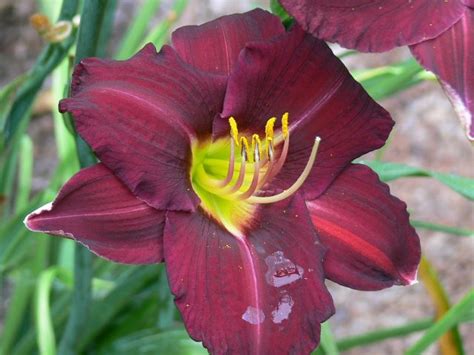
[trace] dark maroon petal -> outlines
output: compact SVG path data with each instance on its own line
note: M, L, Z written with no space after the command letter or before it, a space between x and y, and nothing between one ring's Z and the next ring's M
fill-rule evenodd
M162 239L164 224L164 212L152 208L132 195L130 191L102 164L98 164L89 168L81 170L66 183L53 202L31 213L25 220L25 224L30 230L52 234L71 238L84 245L97 255L116 262L132 264L147 264L161 262L163 258L162 247Z
M326 277L342 285L361 290L377 290L397 284L407 285L416 282L417 269L420 259L420 241L414 229L410 226L405 203L390 194L388 186L380 181L375 173L368 167L359 164L349 166L334 182L326 192L316 200L306 202L317 232L322 242L328 249L324 264Z
M332 301L323 281L322 263L323 249L316 236L303 200L298 196L283 202L262 208L256 227L244 235L234 237L200 211L194 213L172 212L167 213L164 244L166 265L171 289L188 331L193 338L200 341L214 354L308 354L319 342L320 323L334 313Z
M129 188L138 197L154 207L163 209L190 210L194 209L199 200L192 190L189 179L190 151L191 140L203 136L210 135L212 120L221 109L225 85L225 80L217 76L195 70L179 58L172 48L165 46L158 55L151 43L131 59L124 61L114 61L92 58L82 61L76 68L73 79L72 97L61 101L59 110L73 114L78 132L93 148L102 162L114 172Z
M474 140L474 126L473 122L474 110L474 9L466 8L464 15L454 26L437 38L411 46L411 50L417 59L424 67L433 72L439 77L441 83L452 103L466 130L469 139Z
M339 43L343 47L356 49L365 52L380 52L389 50L395 47L416 43L435 37L449 28L459 19L462 14L464 7L460 0L418 0L414 1L400 0L381 0L377 1L357 0L281 0L282 4L304 29L317 37L327 41Z
M278 17L272 15L266 11L258 9L246 13L225 16L199 26L188 26L182 27L175 31L172 36L172 40L173 46L182 58L187 62L194 66L207 71L223 74L229 74L241 51L247 42L251 41L268 39L285 31Z
M465 5L469 7L474 8L474 0L461 0Z
M382 146L387 138L393 124L389 114L367 95L364 89L353 79L345 67L324 42L304 33L301 29L295 28L291 32L283 35L271 42L249 44L243 51L229 80L224 106L223 117L234 116L239 124L239 129L248 132L262 132L267 119L273 116L279 117L285 112L289 112L290 130L290 147L287 161L282 171L274 182L275 187L286 188L292 184L304 169L316 136L320 136L322 140L315 165L303 188L306 199L313 199L323 192L340 171L355 158ZM227 119L216 119L214 127L214 135L228 134ZM279 121L275 127L280 127Z

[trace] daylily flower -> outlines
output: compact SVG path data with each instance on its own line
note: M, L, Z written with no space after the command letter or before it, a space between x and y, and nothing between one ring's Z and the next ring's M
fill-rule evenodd
M474 141L474 0L387 0L370 2L361 0L279 0L285 8L305 30L324 40L337 43L346 48L350 48L365 52L383 52L399 46L409 45L412 52L420 64L437 75L440 82L463 124L469 139Z
M353 288L371 290L414 283L420 255L419 239L409 223L405 205L389 193L388 189L367 166L350 163L356 158L383 145L393 125L390 115L372 100L325 44L296 27L286 33L278 18L261 9L244 14L226 16L202 25L183 27L174 32L171 46L164 46L158 54L150 44L128 61L115 61L92 58L82 61L75 70L70 98L60 101L60 111L72 113L79 134L92 146L101 162L80 172L66 183L53 203L29 215L25 223L30 229L73 238L98 255L113 261L134 264L165 262L171 290L189 333L213 353L260 354L309 353L319 342L320 324L334 313L333 303L324 283L325 277Z

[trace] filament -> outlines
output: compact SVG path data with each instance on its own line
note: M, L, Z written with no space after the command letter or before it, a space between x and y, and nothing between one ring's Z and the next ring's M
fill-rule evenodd
M260 163L261 162L257 161L253 164L254 166L254 170L251 183L247 190L243 193L238 196L236 197L241 200L245 200L252 196L257 189L258 187L260 168Z
M231 182L232 179L234 174L235 160L234 156L235 154L235 140L231 137L230 154L229 163L226 178L220 182L219 181L218 187L223 187L227 185Z
M239 190L241 187L244 181L246 169L246 166L247 156L245 148L243 148L242 151L242 158L238 177L233 187L232 187L228 190L224 192L230 194L235 192Z
M276 176L283 166L286 160L289 148L289 136L288 134L285 138L284 143L281 154L280 155L276 163L274 164L272 168L267 171L268 175L265 179L266 181Z

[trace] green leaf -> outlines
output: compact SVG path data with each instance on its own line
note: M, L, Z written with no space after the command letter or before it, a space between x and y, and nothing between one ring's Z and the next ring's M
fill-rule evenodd
M425 221L415 220L410 220L410 222L413 227L430 230L442 232L459 236L474 237L474 230L463 229L455 227L446 226Z
M272 13L280 18L285 27L289 25L292 21L292 18L286 11L280 3L279 0L271 0L270 3L270 8Z
M474 200L474 179L467 178L452 174L439 173L398 163L392 163L373 160L374 161L358 161L372 168L379 176L382 181L389 181L404 177L432 177L463 196L471 200Z
M68 283L72 283L72 276L57 267L52 268L48 269L41 273L38 279L37 286L37 290L35 298L36 312L36 318L37 340L39 346L40 354L45 355L54 355L56 352L56 347L55 334L51 314L49 297L53 284L54 279L57 277L61 277L67 280Z
M11 295L11 299L4 321L0 345L0 354L11 354L10 348L19 332L23 318L27 312L30 297L33 290L33 282L31 276L28 272L21 271L16 273L13 279L14 281L14 287Z
M412 346L404 353L407 355L417 355L421 354L432 344L436 342L439 338L453 327L464 319L466 314L471 312L474 307L474 289L471 289L463 298L460 302L453 306L448 312L426 331L424 335Z
M425 319L423 320L415 321L405 325L391 328L379 329L375 331L342 339L336 342L340 351L345 351L355 347L368 345L392 338L404 336L427 329L435 323L432 319Z
M81 245L76 245L75 249L74 266L74 289L72 307L68 322L59 346L59 352L66 355L75 354L77 350L77 347L82 338L82 331L86 328L90 314L90 309L92 294L92 256L89 250ZM81 24L79 30L76 51L75 64L79 63L85 57L95 56L103 54L110 29L112 25L113 12L115 11L115 0L106 0L98 2L92 1L85 2L82 9L81 18ZM95 164L96 160L92 151L85 141L78 135L76 135L76 144L80 165L83 168Z
M45 47L35 64L28 74L28 80L25 80L18 89L17 94L11 108L7 114L5 121L1 128L2 137L0 137L0 152L2 153L10 144L16 135L19 129L22 134L21 130L27 128L23 121L30 119L28 114L35 99L45 80L52 71L64 58L75 41L75 30L70 37L59 43L50 44ZM62 6L59 20L71 20L76 13L79 2L78 0L65 0Z
M16 201L16 211L20 211L25 208L28 203L30 195L31 189L32 180L33 172L33 144L31 138L25 134L22 138L20 142L19 170L18 177L18 183Z
M133 17L133 22L129 26L115 57L118 59L126 59L133 55L139 48L141 41L145 34L147 27L154 16L160 5L161 1L159 0L145 0L140 9L137 15Z
M64 329L64 324L68 315L68 307L71 302L70 292L62 294L56 298L52 305L51 317L55 329ZM29 327L22 332L22 336L11 352L11 354L20 355L28 355L36 353L38 351L35 351L37 334L36 327Z
M447 186L451 187L455 191L471 200L474 200L474 179L463 177L458 176L453 174L445 174L434 172L430 172L431 176Z
M379 100L386 98L417 84L423 81L423 77L418 75L424 71L414 58L387 66L351 72L355 79L361 83L361 84L374 99Z
M132 297L158 276L158 268L155 266L144 266L133 269L129 266L130 271L120 277L114 289L103 299L93 304L91 314L90 324L79 340L76 350L80 350L86 347L86 345L94 339L94 337L104 330L112 319L130 302Z
M99 354L104 354L127 355L132 353L136 353L142 355L168 354L193 355L207 355L208 353L201 344L196 342L191 339L184 329L174 330L159 333L154 329L146 331L142 331L123 338L114 343L112 347L99 352Z
M424 286L429 296L436 311L436 317L439 318L444 316L449 311L451 304L449 297L435 269L428 259L423 255L422 255L418 271L418 278ZM442 354L448 354L452 353L459 354L464 354L463 344L457 326L453 326L452 329L439 339L439 344Z
M160 49L167 40L169 36L169 32L171 27L181 16L188 4L188 0L175 0L173 6L173 7L164 20L163 20L157 25L153 28L141 43L142 44L138 47L142 47L146 44L150 42L154 44L156 48Z
M6 118L6 115L11 107L12 104L15 97L16 92L21 85L27 80L29 76L28 73L24 73L16 78L6 85L0 90L0 127L4 126Z
M328 322L324 322L326 323L321 324L321 343L320 345L324 351L325 355L338 355L339 353L338 347L331 330L330 326Z
M55 107L52 111L53 114L55 138L59 161L59 165L66 170L64 178L68 178L80 168L76 154L76 149L74 137L72 133L74 131L68 125L65 115L61 114ZM69 62L65 59L55 69L52 76L52 86L53 100L56 104L58 102L67 95L67 84L70 76L69 69Z

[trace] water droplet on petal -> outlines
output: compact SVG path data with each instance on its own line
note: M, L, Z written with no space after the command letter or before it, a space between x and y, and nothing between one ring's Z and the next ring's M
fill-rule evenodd
M294 263L285 257L282 251L278 251L270 255L265 258L265 262L268 267L268 270L265 276L268 283L273 286L278 287L284 286L294 282L302 278L304 271L302 267L294 264Z
M260 324L265 320L265 316L262 310L251 306L248 306L245 312L243 313L242 318L244 320L251 324L255 325Z
M292 309L294 302L292 298L288 294L284 294L280 299L277 308L273 311L272 312L272 321L277 324L281 324L283 320L287 320L288 319Z

